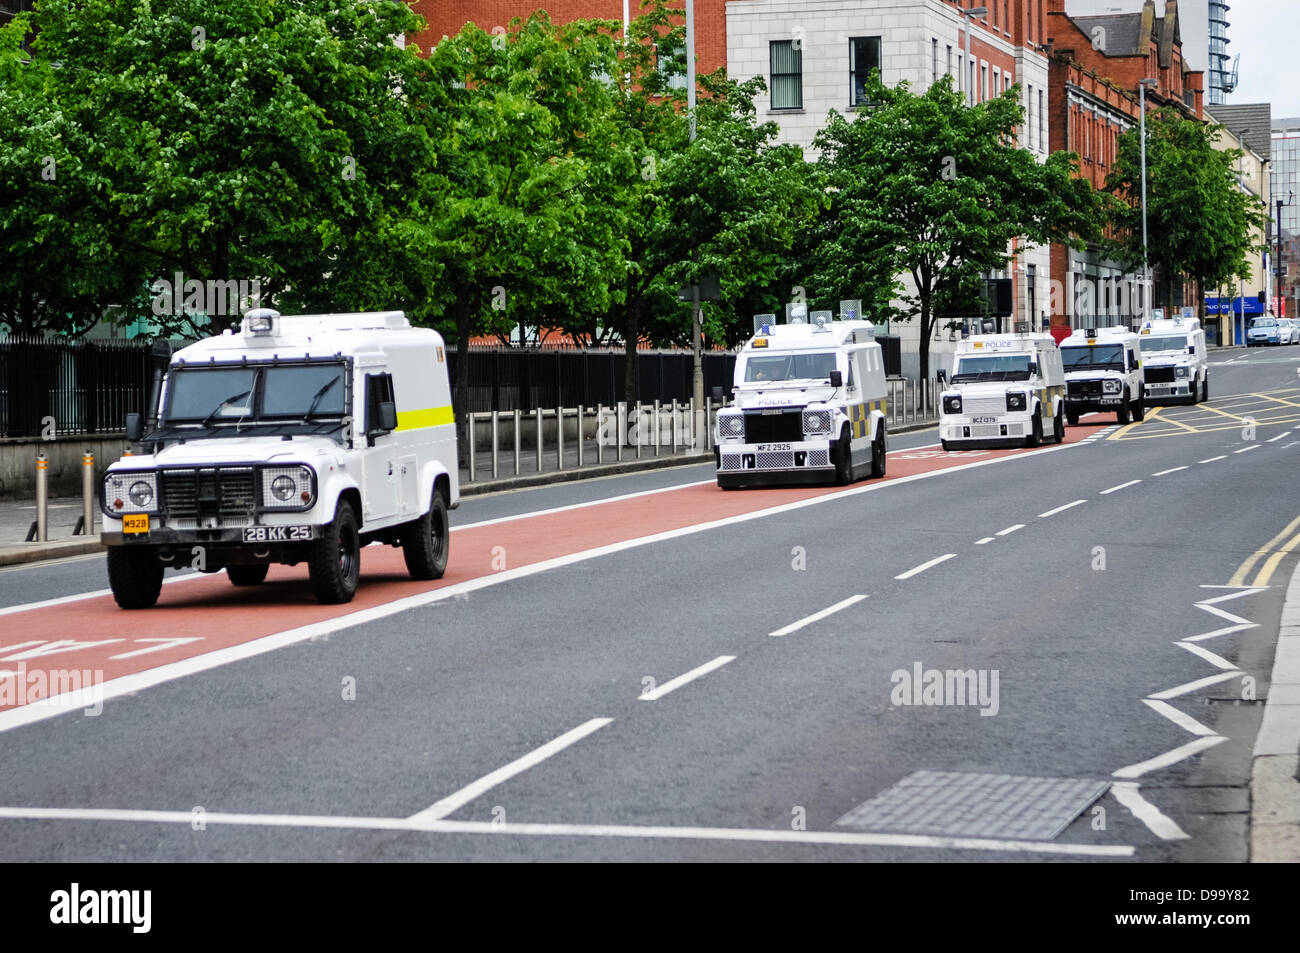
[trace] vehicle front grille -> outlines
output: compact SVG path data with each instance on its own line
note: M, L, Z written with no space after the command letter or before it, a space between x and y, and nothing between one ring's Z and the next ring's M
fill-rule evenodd
M1104 383L1100 380L1085 380L1081 381L1067 381L1067 396L1074 398L1090 398L1102 396Z
M250 521L256 510L256 487L254 470L251 466L214 468L162 470L162 505L168 522L173 526L201 526L213 520L218 525L243 525Z
M803 440L802 415L800 409L773 414L752 412L745 415L745 438L747 443L793 442Z
M962 407L963 413L969 416L997 416L1007 412L1006 395L995 395L993 396L963 397Z
M1171 366L1163 367L1147 367L1144 371L1145 381L1148 383L1171 383L1175 381L1175 368Z

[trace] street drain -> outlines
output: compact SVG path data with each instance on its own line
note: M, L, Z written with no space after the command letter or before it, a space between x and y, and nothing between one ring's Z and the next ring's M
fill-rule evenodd
M1025 840L1052 840L1109 789L1109 782L1084 779L1030 777L977 773L916 771L842 816L835 824L864 831Z

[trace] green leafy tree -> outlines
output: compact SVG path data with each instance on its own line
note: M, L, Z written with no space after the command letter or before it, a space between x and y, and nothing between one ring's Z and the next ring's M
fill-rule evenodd
M38 86L47 99L44 107L23 95L16 110L0 112L0 140L23 141L15 125L41 118L44 132L29 131L18 165L25 164L42 134L59 140L67 160L57 181L28 194L1 224L6 244L18 243L45 287L58 290L84 282L104 290L117 278L116 301L127 305L156 278L222 282L243 281L264 300L290 310L415 305L416 296L396 269L409 191L433 160L446 92L416 81L425 66L413 50L399 49L392 37L417 30L422 22L403 2L336 3L331 0L234 0L216 5L193 0L80 0L75 4L44 3L32 15L31 63L13 66L14 34L28 27L17 20L6 29L6 75L28 72L18 88ZM66 257L41 258L23 230L36 221L43 244L57 233L39 215L66 212L61 236L87 237ZM199 313L153 315L165 330L205 334L228 322L207 297Z
M1263 229L1266 210L1261 200L1240 188L1236 171L1241 150L1220 150L1213 143L1223 127L1194 120L1171 108L1163 108L1147 114L1147 217L1149 261L1163 278L1165 301L1173 305L1176 277L1183 276L1196 284L1200 316L1205 317L1205 289L1231 283L1236 278L1250 276L1250 255L1259 250L1252 238L1252 229ZM1117 155L1105 185L1116 197L1112 251L1133 267L1142 266L1141 145L1139 126L1118 137Z
M1079 243L1099 236L1103 204L1088 182L1075 176L1077 156L1057 152L1040 164L1031 153L1013 145L1016 128L1023 120L1018 86L977 106L968 107L947 76L918 96L904 83L892 88L883 86L876 74L868 87L868 103L851 121L834 112L815 140L831 189L831 209L822 223L817 254L817 285L827 288L853 289L868 314L881 313L895 297L903 302L900 319L920 321L920 375L929 377L928 343L936 325L954 303L968 299L968 288L979 274L1007 266L1011 241Z

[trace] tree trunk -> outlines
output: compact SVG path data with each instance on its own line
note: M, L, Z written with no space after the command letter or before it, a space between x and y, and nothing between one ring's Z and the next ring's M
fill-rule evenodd
M919 342L919 379L924 381L929 379L930 351L930 341L933 331L934 318L931 313L931 303L929 294L921 293L919 297L920 307L920 324L921 338Z
M639 365L637 353L638 349L640 317L641 306L639 301L626 307L624 329L625 364L624 399L631 407L639 398Z
M475 293L473 289L463 286L459 290L453 308L457 337L457 358L453 391L453 404L457 430L457 439L460 461L464 464L468 459L468 401L469 347L473 329L473 320L475 313Z

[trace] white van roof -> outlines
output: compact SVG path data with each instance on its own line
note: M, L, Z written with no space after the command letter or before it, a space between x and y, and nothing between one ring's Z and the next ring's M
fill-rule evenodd
M766 326L766 331L754 335L743 348L744 352L768 350L821 350L849 345L872 345L879 347L874 337L875 325L866 321L833 321L822 324L780 324Z
M327 314L282 315L270 309L256 309L245 314L239 328L197 342L174 353L171 362L174 366L237 360L244 354L252 359L265 360L269 351L271 357L289 360L326 359L375 352L402 346L442 346L442 336L431 329L412 327L403 311L362 312Z
M1056 347L1054 338L1049 334L1034 333L1026 334L1008 334L973 335L958 342L956 353L961 354L979 353L988 351L1033 352L1048 347Z

